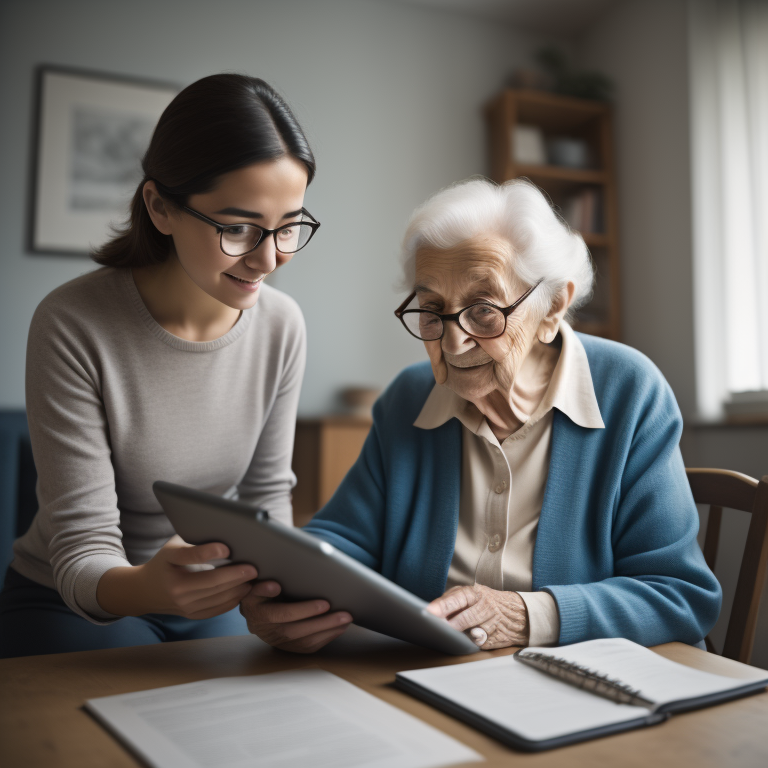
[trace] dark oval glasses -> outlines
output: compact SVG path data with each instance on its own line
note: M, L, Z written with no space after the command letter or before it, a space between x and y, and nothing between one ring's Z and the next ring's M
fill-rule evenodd
M255 224L246 224L224 225L187 206L181 206L184 211L215 228L220 237L220 248L227 256L240 257L254 250L270 235L274 238L276 249L283 254L296 253L307 245L321 224L303 208L302 215L310 218L297 222L291 222L271 230Z
M418 339L425 341L440 340L443 335L446 321L455 321L465 333L478 338L496 338L504 333L508 316L542 283L542 278L512 304L502 308L487 302L481 302L468 306L456 313L443 314L421 309L405 309L416 296L414 290L394 313L409 333Z

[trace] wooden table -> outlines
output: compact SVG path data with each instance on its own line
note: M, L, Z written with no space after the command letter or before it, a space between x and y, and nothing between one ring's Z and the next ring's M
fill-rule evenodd
M635 766L646 768L768 767L768 692L725 704L673 717L660 725L537 754L519 753L392 687L396 670L467 662L514 652L508 649L466 657L446 657L354 627L318 654L306 656L273 650L254 637L219 638L130 648L0 660L0 766L7 768L43 767L48 768L135 767L141 764L81 709L85 699L224 676L246 675L311 667L324 668L453 736L485 756L487 766L558 766L600 768ZM672 643L654 648L661 655L700 669L746 679L754 675L750 668L679 643Z

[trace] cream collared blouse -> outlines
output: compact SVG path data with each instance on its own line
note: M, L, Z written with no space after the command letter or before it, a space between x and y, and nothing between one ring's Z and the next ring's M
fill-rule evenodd
M462 423L462 466L458 533L446 586L481 584L495 589L518 592L526 604L529 621L529 644L539 646L556 644L559 637L559 615L554 598L547 592L532 592L532 562L537 530L548 474L554 407L559 409L579 426L596 429L604 427L595 394L586 353L580 340L567 323L562 322L557 340L551 344L524 390L516 385L512 397L513 412L522 423L521 427L500 443L477 407L443 386L435 385L414 424L418 428L435 429L454 417Z

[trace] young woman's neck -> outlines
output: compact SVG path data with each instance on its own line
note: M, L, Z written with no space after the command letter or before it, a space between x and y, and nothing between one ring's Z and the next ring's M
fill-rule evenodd
M171 334L186 340L200 342L214 340L226 334L239 319L241 312L222 303L209 295L195 284L183 268L175 254L171 254L167 260L161 264L133 269L133 278L142 300L155 321Z

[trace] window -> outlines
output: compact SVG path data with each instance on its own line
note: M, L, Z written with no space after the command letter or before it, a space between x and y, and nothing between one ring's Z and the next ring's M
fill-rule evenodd
M717 418L724 411L768 411L768 4L763 0L690 0L691 123L694 239L694 280L698 406L702 417Z

